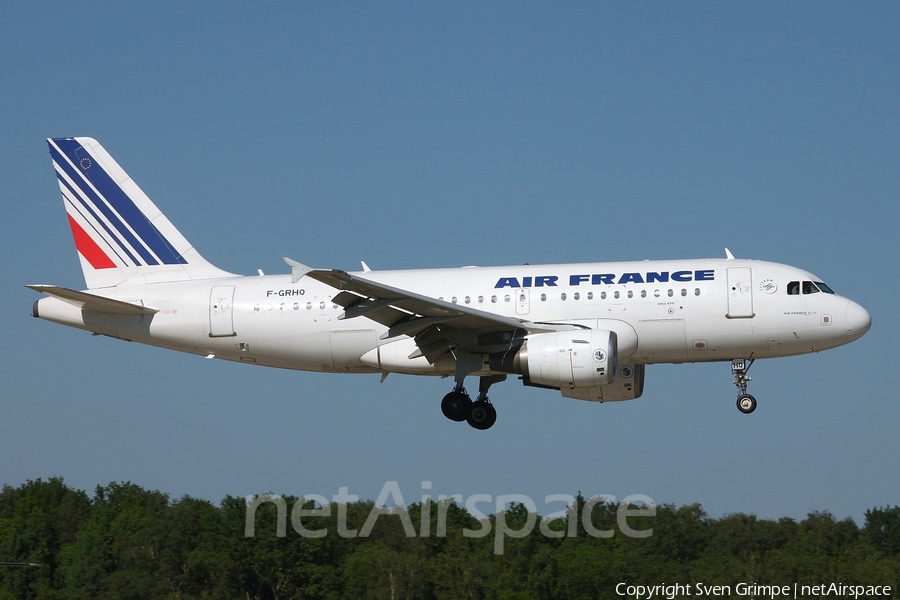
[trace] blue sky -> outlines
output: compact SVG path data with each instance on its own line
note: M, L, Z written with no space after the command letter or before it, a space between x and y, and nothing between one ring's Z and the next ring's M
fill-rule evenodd
M124 479L172 494L208 498L269 492L334 496L341 487L370 500L392 479L413 502L431 480L431 494L526 494L540 502L548 494L646 494L659 503L701 503L714 516L735 512L802 518L812 509L860 519L867 508L900 503L896 348L900 126L900 8L894 3L567 3L293 3L286 5L157 2L141 7L104 2L77 4L13 4L0 23L0 157L3 161L2 246L5 271L0 314L6 345L0 396L0 484L59 475L79 489ZM327 375L252 368L125 343L31 319L32 283L84 286L44 139L71 135L96 137L208 260L235 273L288 272L281 255L320 267L355 269L363 259L374 269L723 256L726 245L738 256L787 263L807 269L870 310L874 327L858 342L825 353L756 363L751 388L761 405L749 418L736 411L729 364L650 366L641 400L596 406L509 381L491 389L499 423L487 433L444 420L438 407L451 382L432 378Z

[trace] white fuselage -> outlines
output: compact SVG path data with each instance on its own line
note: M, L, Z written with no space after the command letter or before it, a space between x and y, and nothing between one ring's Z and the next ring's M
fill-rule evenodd
M360 272L369 280L498 315L541 323L569 323L589 328L611 330L617 334L619 361L634 364L695 362L785 356L819 351L845 344L862 336L869 329L869 315L860 305L840 295L822 292L788 294L788 286L795 282L820 282L819 278L794 267L769 262L729 259L680 260ZM206 356L273 367L326 372L395 372L447 375L455 370L450 356L431 364L423 357L411 358L416 343L406 336L382 339L388 328L363 316L343 319L344 309L331 301L339 291L307 276L292 284L291 274L262 276L241 276L178 282L125 284L90 292L159 310L153 315L118 315L89 312L53 297L42 298L35 304L35 316L110 336Z

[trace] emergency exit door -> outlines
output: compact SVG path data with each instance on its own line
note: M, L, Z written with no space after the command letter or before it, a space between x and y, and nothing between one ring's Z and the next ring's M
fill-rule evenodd
M517 291L516 296L516 313L519 315L527 315L530 310L530 290L526 288L522 288Z

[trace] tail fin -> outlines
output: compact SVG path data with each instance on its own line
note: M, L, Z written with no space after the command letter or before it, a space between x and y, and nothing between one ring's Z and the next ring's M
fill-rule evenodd
M119 285L126 282L143 283L212 278L232 275L211 265L201 256L96 140L85 137L48 139L50 151L88 289Z

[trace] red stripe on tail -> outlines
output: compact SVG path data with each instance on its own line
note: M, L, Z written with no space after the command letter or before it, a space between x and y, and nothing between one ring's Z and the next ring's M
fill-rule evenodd
M67 215L78 252L87 260L94 269L99 269L116 268L115 264L103 250L99 246L70 215Z

